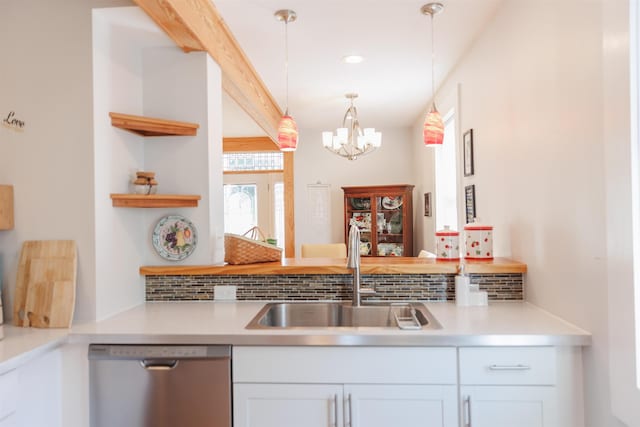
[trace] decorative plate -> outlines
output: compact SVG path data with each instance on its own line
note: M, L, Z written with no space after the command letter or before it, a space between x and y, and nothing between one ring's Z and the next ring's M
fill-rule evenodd
M402 232L402 213L401 211L397 211L392 214L390 219L389 222L389 232L393 234L401 234Z
M351 224L355 223L355 225L361 230L359 231L367 232L371 231L371 212L364 212L362 213L353 213Z
M350 199L352 208L358 210L366 210L370 209L371 205L370 199L366 198L352 198Z
M195 249L197 245L197 230L190 220L180 215L168 215L159 220L154 229L152 236L152 242L155 249L160 256L168 260L178 261L187 258Z
M382 198L382 204L383 208L388 209L395 209L399 208L402 204L403 203L402 198L401 196L394 197L390 197L386 196Z
M379 243L377 247L379 256L403 256L403 244L395 243Z

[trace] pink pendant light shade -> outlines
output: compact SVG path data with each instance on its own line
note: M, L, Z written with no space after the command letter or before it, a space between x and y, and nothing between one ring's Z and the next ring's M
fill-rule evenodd
M423 130L423 138L425 146L440 145L443 143L444 131L444 124L442 118L434 103L431 109L425 119Z
M297 147L298 137L298 131L297 126L293 118L286 113L282 118L279 123L278 130L278 143L281 151L295 151Z

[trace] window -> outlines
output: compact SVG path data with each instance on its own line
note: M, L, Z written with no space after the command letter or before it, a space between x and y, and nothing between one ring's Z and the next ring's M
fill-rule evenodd
M237 234L242 234L258 224L257 195L257 184L228 184L224 186L224 216L225 232Z
M283 157L282 152L251 152L247 153L225 153L223 157L223 171L257 171L276 170L281 171L283 168Z
M436 230L442 230L446 224L455 230L458 225L457 188L456 135L455 110L451 109L444 117L444 121L445 127L442 147L437 148L435 155L435 210Z
M283 182L276 182L273 186L274 189L273 194L274 200L275 222L275 228L274 235L277 240L278 247L284 247L285 238L284 203L284 186Z
M242 235L253 227L258 226L266 238L275 238L279 247L284 248L285 243L284 212L284 186L282 182L283 156L281 152L245 152L241 153L224 153L224 228L225 232Z

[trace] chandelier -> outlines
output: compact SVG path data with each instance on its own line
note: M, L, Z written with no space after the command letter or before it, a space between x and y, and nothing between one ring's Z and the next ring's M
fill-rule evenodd
M370 153L381 146L381 132L376 132L374 128L361 128L359 122L356 109L354 105L354 100L359 95L355 93L349 93L344 96L350 100L350 105L346 112L342 123L342 127L337 129L335 135L331 132L323 132L322 135L323 146L333 153L351 160L355 160L360 156Z

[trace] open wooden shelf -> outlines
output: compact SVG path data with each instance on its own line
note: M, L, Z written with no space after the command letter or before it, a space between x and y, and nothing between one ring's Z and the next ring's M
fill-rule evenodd
M149 195L129 194L111 194L112 203L113 207L144 208L182 207L197 207L201 196L197 195L182 195L160 194Z
M111 122L112 126L116 127L144 136L195 136L199 127L198 124L146 117L110 112Z

